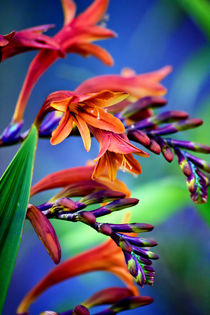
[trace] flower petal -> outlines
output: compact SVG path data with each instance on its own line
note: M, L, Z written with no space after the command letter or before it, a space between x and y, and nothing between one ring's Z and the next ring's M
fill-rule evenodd
M86 25L91 25L95 24L102 18L106 11L109 3L109 0L95 0L89 7L76 18L74 23L75 23L76 26L84 25L84 21Z
M103 156L98 160L92 175L92 179L99 179L97 178L101 176L100 175L104 173L104 171L106 168L106 160L105 156Z
M66 112L66 111L68 107L71 103L71 101L73 97L74 96L70 96L70 97L60 100L51 102L50 105L52 107L57 110L62 112Z
M80 117L88 123L88 124L100 129L102 129L110 131L117 133L123 133L125 130L124 126L120 120L112 115L104 111L103 109L99 108L95 109L90 107L84 110L86 111L80 113Z
M91 142L90 132L86 123L79 115L76 115L73 119L81 135L84 145L85 148L87 152L90 150Z
M31 196L32 196L42 191L48 190L51 189L63 187L86 180L90 180L94 169L94 166L84 166L80 167L76 167L62 170L48 175L39 181L39 182L32 186L31 191Z
M114 92L110 90L104 90L97 93L94 93L87 99L86 103L91 106L104 107L108 107L120 102L124 100L128 97L128 94L124 92Z
M107 151L105 154L106 162L107 162L107 166L109 178L113 181L116 179L117 173L118 168L117 165L115 158L115 154L111 152Z
M34 229L38 236L41 240L47 251L51 257L54 262L54 263L58 264L60 262L61 254L61 248L54 229L49 220L45 217L40 210L33 205L29 205L27 212L27 217L30 221Z
M82 43L77 45L73 45L73 48L71 48L71 52L73 52L81 54L83 56L87 57L92 55L93 56L94 56L100 60L106 65L108 66L112 66L114 63L114 61L111 55L103 48L97 45L95 45L90 43L86 43L82 44Z
M52 132L52 136L50 140L51 144L54 145L58 144L64 140L64 139L68 137L72 130L73 126L73 118L70 113L71 112L67 111L62 118L59 123L58 127Z
M112 304L117 302L122 299L133 295L133 292L129 289L121 287L112 287L100 291L96 293L89 298L84 302L82 304L89 308L91 308L100 305L108 304Z
M17 310L17 314L20 314L26 312L32 303L45 291L52 286L65 280L88 272L104 270L113 273L121 279L133 293L134 295L138 295L138 288L134 285L132 276L128 273L127 267L125 263L123 254L120 248L112 241L114 240L110 240L92 249L86 251L76 256L65 261L54 268L26 295L19 306Z
M72 21L75 16L76 10L76 6L73 0L61 0L63 10L64 18L64 25L66 25L72 22Z

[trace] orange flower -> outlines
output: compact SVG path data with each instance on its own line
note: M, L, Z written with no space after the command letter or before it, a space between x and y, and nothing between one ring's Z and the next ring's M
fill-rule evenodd
M158 70L150 73L140 74L136 74L133 70L129 69L124 69L120 75L103 75L94 77L87 80L82 83L74 92L81 93L88 93L97 92L106 89L113 91L121 91L125 92L129 94L128 98L123 102L114 106L114 111L112 107L109 110L116 112L123 109L129 102L134 102L143 97L150 96L159 96L164 95L168 90L162 85L159 82L173 70L170 66L166 66Z
M58 264L60 262L61 254L61 248L54 229L50 222L44 214L37 208L34 205L30 204L28 206L27 213L27 217L30 221L35 231L40 239L54 262L54 263Z
M112 273L119 277L122 280L135 296L139 296L138 288L134 284L133 278L128 271L127 266L124 259L124 256L120 248L110 239L99 246L84 252L74 257L67 260L54 268L24 297L17 310L17 314L27 312L31 304L45 291L52 286L65 280L88 272L97 271L107 271Z
M145 157L149 157L149 154L139 149L130 143L126 135L124 134L116 134L112 132L105 131L91 127L91 131L100 144L100 149L98 157L96 159L97 163L92 176L94 178L100 177L100 175L104 173L104 169L108 169L108 175L111 180L116 180L117 170L120 168L134 174L140 174L142 170L140 165L137 160L133 158L132 153Z
M49 101L48 98L51 100L50 106L59 111L65 113L61 120L57 128L53 131L51 139L51 144L55 145L63 141L71 133L73 126L73 122L76 125L82 137L85 148L88 152L90 150L91 140L90 133L88 125L98 128L111 131L117 133L121 133L125 130L123 125L120 120L104 110L104 107L107 107L117 103L123 100L127 97L127 94L120 92L102 91L97 93L93 93L81 95L68 91L66 91L66 97L62 99L56 100L60 97L59 93L64 94L64 90L60 92L56 92L51 95L47 98L43 107L42 113L45 107L48 106Z
M75 184L83 183L85 182L89 185L96 187L97 183L99 183L102 185L102 189L106 189L108 188L114 191L118 191L124 193L126 197L130 197L131 193L127 187L124 183L116 179L115 181L110 181L106 176L102 176L96 181L91 179L92 174L95 166L83 166L81 167L76 167L67 169L52 173L40 180L39 182L32 186L31 191L31 196L32 196L42 191L57 188L69 187L69 189ZM75 186L71 188L75 190Z
M76 17L75 18L76 6L73 0L61 0L64 13L64 27L52 38L60 47L59 51L49 50L44 49L40 51L31 63L18 99L13 119L13 123L21 122L27 102L33 88L37 81L48 68L58 59L65 56L66 53L77 53L86 56L93 55L99 59L107 65L112 65L113 61L112 58L106 50L96 45L92 44L93 41L100 40L108 38L115 37L115 33L112 31L96 24L103 18L110 0L95 0L86 10Z

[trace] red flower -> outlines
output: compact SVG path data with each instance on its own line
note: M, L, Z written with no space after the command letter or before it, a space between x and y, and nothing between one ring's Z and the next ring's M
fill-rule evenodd
M109 0L96 0L83 12L75 18L76 7L74 1L70 0L61 0L62 2L64 14L64 26L52 39L59 45L60 49L59 51L42 49L33 60L30 66L17 102L15 112L13 118L13 122L21 122L22 120L26 104L33 88L37 81L41 76L60 56L64 57L66 53L78 53L84 56L93 55L99 59L107 65L112 65L113 61L112 58L107 51L100 47L91 43L94 41L113 37L115 36L114 32L103 27L97 24L103 16L108 6Z
M164 95L168 90L158 82L170 73L172 69L170 66L166 66L158 70L149 73L141 74L136 74L133 70L129 69L124 69L121 75L103 75L94 77L87 80L82 83L74 92L81 93L88 93L97 92L106 89L113 91L122 91L129 94L127 101L133 102L143 97L148 96L157 96Z
M104 174L104 170L107 169L108 175L111 180L116 180L117 170L120 168L129 172L133 174L141 174L141 167L137 160L133 158L132 153L145 157L149 157L149 154L139 149L130 143L126 135L124 134L116 134L112 132L102 130L91 127L91 131L95 137L98 141L100 146L100 151L98 157L96 158L97 162L96 166L93 173L93 178L101 177L99 175Z
M54 39L42 34L42 33L55 26L53 25L41 25L16 32L14 31L9 34L5 35L0 35L0 62L8 58L23 52L40 49L59 50L60 46Z

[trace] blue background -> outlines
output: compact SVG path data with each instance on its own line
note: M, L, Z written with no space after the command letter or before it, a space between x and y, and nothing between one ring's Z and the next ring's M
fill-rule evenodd
M57 90L72 90L85 79L99 74L119 73L123 67L131 67L138 73L150 72L168 64L173 66L173 72L163 82L168 89L168 108L189 111L193 117L206 117L206 127L189 133L190 138L209 144L209 81L208 83L210 48L207 37L192 17L186 14L176 0L138 0L111 0L108 11L109 19L107 26L118 34L118 38L104 41L99 43L111 53L115 61L115 65L111 69L92 57L88 59L72 54L54 64L43 76L37 84L30 98L25 115L25 128L29 127L45 98L50 93ZM155 238L159 244L157 250L161 259L155 263L157 278L154 288L146 287L141 290L141 294L152 296L156 301L151 305L128 312L126 314L180 314L210 314L209 296L210 288L209 281L210 277L209 264L210 234L206 224L191 203L187 207L175 198L176 213L159 221L155 230L150 237ZM44 249L29 223L26 222L17 262L8 293L3 315L13 315L18 304L28 290L52 268L53 264ZM61 6L59 0L14 1L8 0L0 2L0 34L6 34L13 30L19 30L37 25L55 23L57 28L48 32L51 36L62 27L63 20ZM32 307L30 313L35 315L44 310L64 311L80 303L96 291L109 286L121 285L121 282L112 275L101 272L86 275L66 281L47 291ZM81 139L72 137L56 147L52 147L47 140L41 140L38 147L33 182L37 181L49 173L66 168L82 165L96 156L98 151L97 143L93 140L91 150L88 154L83 147ZM10 121L20 89L30 62L36 52L29 52L7 60L0 65L0 119L2 132ZM158 180L177 175L181 183L185 181L175 162L169 166L162 158L152 155L150 159L140 161L143 167L143 174L136 179L128 175L121 175L131 190L139 188L139 195L142 201L144 197L141 193L146 185L150 185L151 199L157 188ZM86 239L89 232L79 225L67 223L55 224L60 238L64 259L100 241L94 233ZM18 146L0 149L0 173L2 174L17 150ZM162 204L157 204L157 211L167 204L170 210L170 200L166 198L167 188L162 197ZM78 12L86 8L91 1L77 0ZM47 192L34 201L38 203L46 201L51 194Z

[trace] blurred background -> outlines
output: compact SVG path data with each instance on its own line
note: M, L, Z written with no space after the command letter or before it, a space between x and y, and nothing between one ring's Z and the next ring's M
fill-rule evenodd
M138 73L153 71L165 65L172 65L173 71L163 82L168 89L168 103L167 108L188 111L192 117L204 118L204 126L179 136L180 139L189 140L210 144L210 93L209 89L210 59L210 5L208 0L129 0L110 0L107 26L118 34L118 39L102 41L101 45L111 53L116 63L110 69L94 58L85 58L72 54L54 64L44 75L35 87L28 104L25 117L25 128L29 127L45 98L50 93L57 90L73 90L84 80L93 76L120 72L125 67L131 67ZM170 165L159 156L151 155L151 159L139 159L144 172L137 178L122 173L118 178L123 179L136 197L140 199L140 204L132 209L132 221L145 222L154 224L156 228L149 236L160 243L156 250L161 259L154 264L157 271L155 286L141 288L141 294L152 296L155 301L149 306L126 312L132 314L189 315L210 314L210 234L209 230L210 218L210 204L199 206L193 205L187 190L184 177L175 161ZM4 310L3 315L13 315L21 298L54 266L31 226L26 221L22 240ZM56 24L56 28L47 33L51 36L62 27L63 19L60 0L17 0L0 0L0 34L6 34L12 31L43 24ZM123 284L114 276L104 272L97 272L71 279L50 289L32 306L30 314L36 315L45 310L65 311L78 304L97 291L110 286L119 286ZM83 165L97 155L98 151L97 143L93 141L91 150L88 154L83 147L81 139L72 137L54 148L47 140L39 140L33 182L36 182L47 174L66 168ZM2 132L10 121L20 89L30 62L36 53L30 52L7 60L0 65L0 124ZM79 224L53 222L62 247L62 260L101 242L103 238ZM0 174L2 174L17 150L17 146L0 149ZM46 192L33 199L34 204L39 204L51 197L52 192ZM76 0L79 12L85 9L92 1ZM109 217L112 222L119 221L123 213Z

